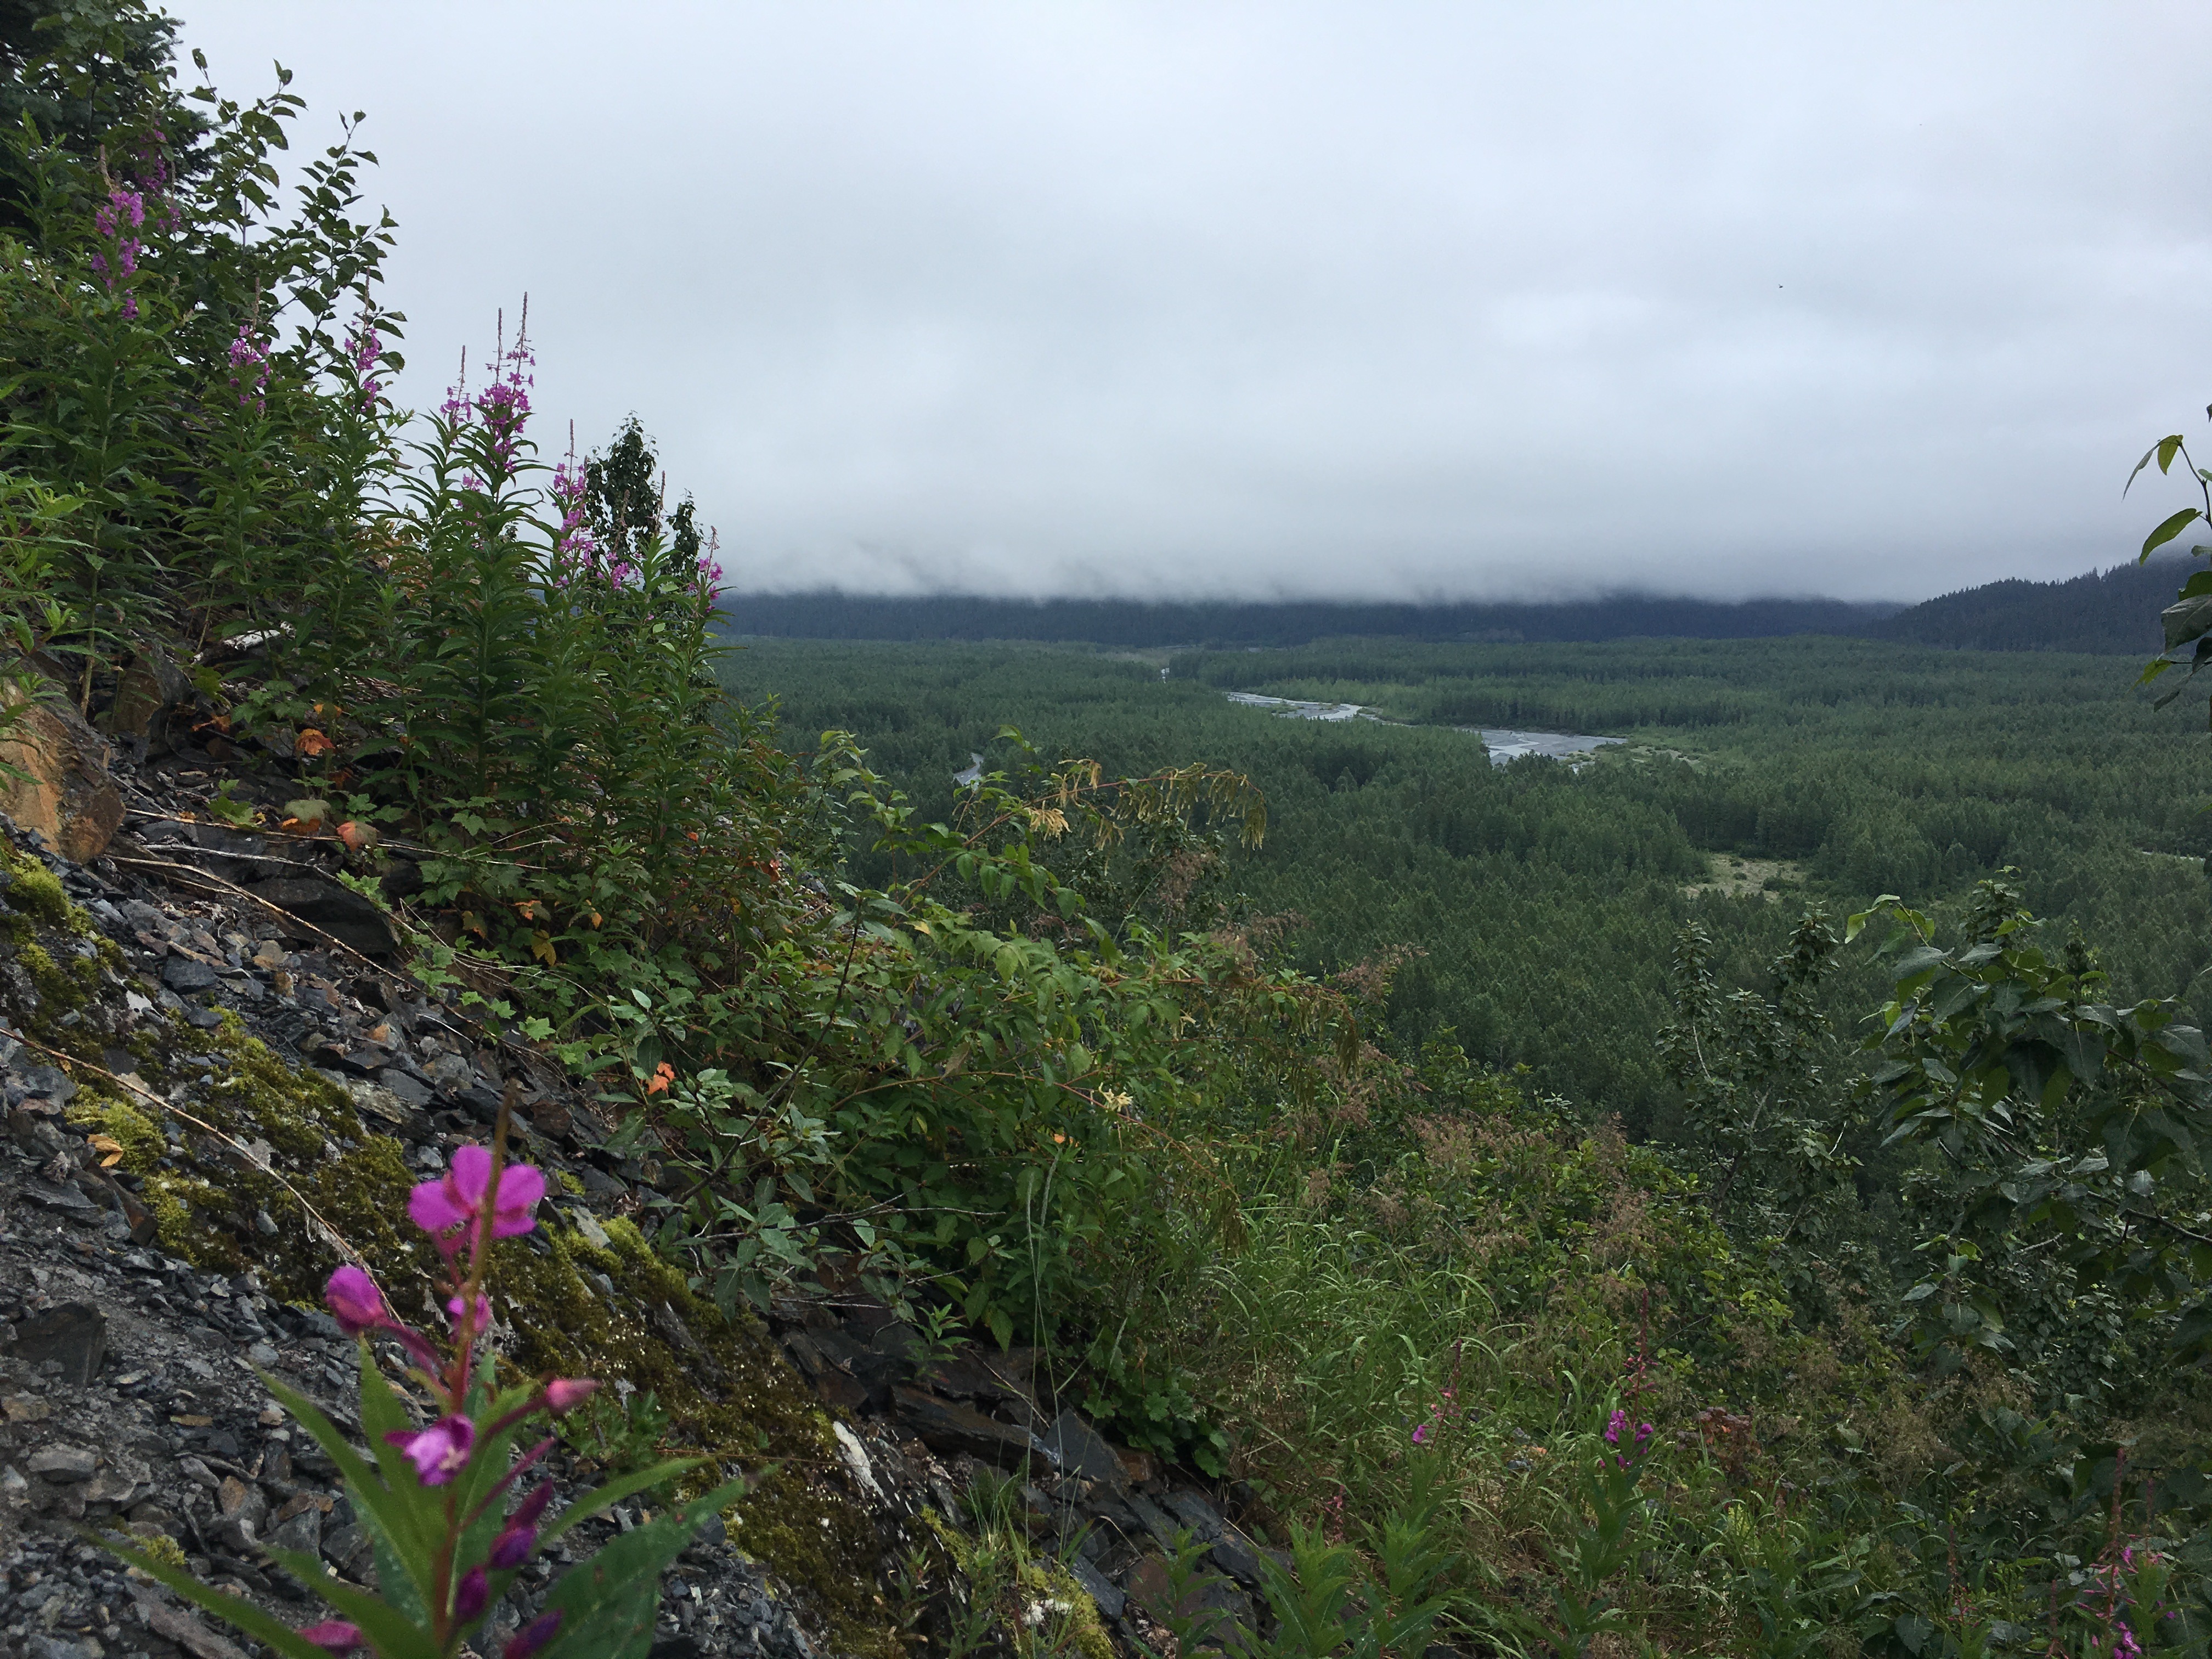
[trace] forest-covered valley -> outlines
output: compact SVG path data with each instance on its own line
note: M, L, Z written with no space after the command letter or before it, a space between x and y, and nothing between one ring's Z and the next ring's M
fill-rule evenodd
M2212 822L2200 810L2209 757L2188 714L2152 708L2129 659L2039 653L1966 653L1821 638L1476 646L1347 640L1291 650L1125 654L1075 647L752 640L726 659L724 678L738 696L777 708L781 741L802 749L830 728L848 730L926 816L951 817L972 754L1008 763L999 729L1012 726L1046 755L1094 757L1116 775L1196 761L1249 771L1267 796L1269 834L1220 877L1250 915L1301 917L1282 940L1304 967L1330 973L1399 946L1421 952L1396 970L1388 1010L1393 1034L1413 1045L1445 1026L1486 1064L1527 1066L1539 1085L1645 1132L1667 1117L1671 1091L1654 1046L1670 1015L1666 981L1676 932L1692 920L1716 938L1729 974L1751 983L1809 904L1840 917L1891 891L1914 905L1955 914L1979 881L2011 867L2031 909L2088 938L2125 994L2185 996L2201 1020L2212 1013L2212 988L2197 981L2212 954ZM1583 732L1630 739L1575 767L1541 758L1493 768L1473 726ZM1863 947L1826 993L1841 1028L1855 1031L1887 981ZM1314 723L1229 703L1230 690L1369 706L1387 720Z

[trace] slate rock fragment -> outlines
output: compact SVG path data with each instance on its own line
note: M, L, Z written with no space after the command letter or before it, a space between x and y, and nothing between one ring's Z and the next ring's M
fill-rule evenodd
M1115 1449L1073 1409L1062 1412L1041 1437L1048 1449L1054 1454L1063 1472L1107 1483L1116 1489L1126 1484L1126 1475Z
M106 1322L105 1314L93 1303L72 1300L25 1319L16 1325L16 1358L33 1366L58 1361L62 1379L76 1388L90 1385L106 1355Z
M899 1387L892 1390L893 1401L902 1423L932 1449L948 1454L965 1454L1004 1469L1025 1469L1035 1464L1051 1467L1054 1455L1029 1431L988 1418L970 1407L947 1401L911 1388Z

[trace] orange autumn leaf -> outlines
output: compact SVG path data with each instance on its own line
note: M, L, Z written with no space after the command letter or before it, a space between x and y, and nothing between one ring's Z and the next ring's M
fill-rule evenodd
M381 840L380 832L373 826L349 820L337 827L337 834L349 849L358 852L374 846Z
M100 1154L100 1168L112 1168L120 1162L125 1155L125 1148L117 1141L106 1134L94 1134L88 1138L89 1145Z
M302 757L313 757L331 752L337 747L327 736L319 730L311 727L301 730L296 740L296 750Z
M650 1095L665 1092L673 1082L675 1074L672 1065L665 1061L658 1065L654 1075L646 1085L646 1092Z

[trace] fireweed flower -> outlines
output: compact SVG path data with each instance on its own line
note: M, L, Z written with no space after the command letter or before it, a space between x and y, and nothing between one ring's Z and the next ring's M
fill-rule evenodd
M511 1525L500 1534L492 1547L487 1559L489 1566L495 1570L507 1571L518 1568L526 1561L534 1548L537 1534L536 1527L525 1525Z
M492 1322L489 1297L480 1293L476 1297L473 1320L470 1324L471 1330L479 1333L488 1328ZM458 1295L448 1298L446 1305L448 1314L457 1328L464 1322L464 1300Z
M410 1216L419 1228L437 1238L442 1249L449 1249L459 1232L489 1208L494 1238L516 1237L531 1231L535 1224L532 1212L545 1193L543 1173L529 1165L509 1165L500 1172L495 1190L490 1190L492 1152L483 1146L466 1146L455 1149L450 1167L441 1179L416 1185L410 1194Z
M381 386L375 372L384 356L383 342L375 328L365 320L348 338L347 346L354 371L362 390L362 412L372 413L380 396Z
M270 373L267 351L254 339L250 324L241 324L228 349L228 360L233 371L228 382L236 392L240 407L252 403L258 411L265 413L265 392Z
M100 235L112 244L112 252L94 252L89 264L112 295L119 281L134 274L143 244L134 233L143 227L145 217L144 198L139 192L116 186L110 189L107 201L94 210L94 226ZM122 314L128 319L138 316L135 295L125 291Z
M597 1379L556 1378L546 1385L545 1394L546 1407L554 1415L563 1415L580 1406L599 1390L601 1385Z
M419 1480L425 1486L447 1485L466 1463L476 1438L475 1424L465 1415L454 1413L419 1431L393 1431L385 1436L386 1443L399 1448L416 1467Z
M358 1626L348 1621L331 1620L301 1628L296 1633L304 1639L334 1653L349 1653L366 1646L366 1639Z
M526 1659L548 1643L557 1633L564 1616L563 1610L555 1609L541 1614L526 1624L506 1645L502 1651L501 1659Z
M325 1301L340 1328L349 1335L356 1336L392 1323L390 1314L380 1291L367 1273L356 1266L340 1267L331 1277L325 1291Z

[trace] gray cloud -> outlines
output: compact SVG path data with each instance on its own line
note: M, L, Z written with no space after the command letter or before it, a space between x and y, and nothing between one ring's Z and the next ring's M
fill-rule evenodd
M1709 5L951 3L339 5L175 0L227 91L254 90L281 58L319 115L362 106L402 236L393 297L410 315L407 396L420 406L526 289L541 361L537 406L592 444L635 408L722 535L742 586L1081 593L1518 597L1627 583L1704 594L1806 592L1910 599L2005 574L2061 575L2127 556L2170 496L2118 500L2135 455L2212 398L2212 234L2202 189L2207 107L2192 78L2212 44L2212 11L2190 4Z

